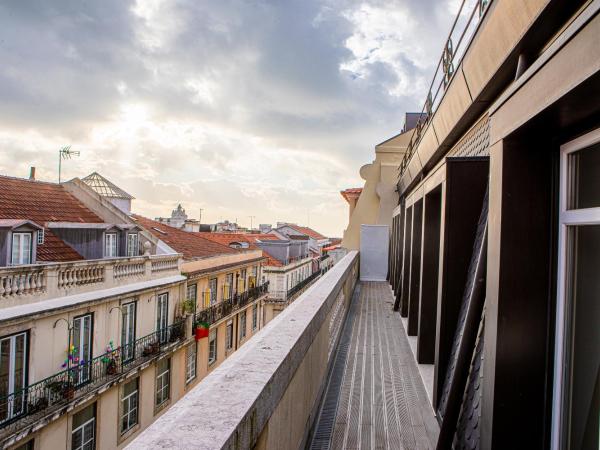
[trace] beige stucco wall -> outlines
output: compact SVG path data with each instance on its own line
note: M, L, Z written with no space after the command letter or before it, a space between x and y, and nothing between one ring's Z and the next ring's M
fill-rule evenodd
M398 135L380 144L375 147L375 159L372 163L361 166L360 175L365 182L362 192L350 217L348 226L344 233L341 247L352 250L358 250L360 246L360 225L365 224L377 224L390 225L393 210L398 202L398 195L395 191L399 166L413 131L409 131Z

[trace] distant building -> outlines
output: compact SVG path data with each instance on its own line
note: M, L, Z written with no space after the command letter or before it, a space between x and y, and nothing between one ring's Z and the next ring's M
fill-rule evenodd
M259 224L259 232L264 234L269 233L272 229L272 225L270 224Z
M159 222L184 231L195 232L201 231L201 225L199 221L195 219L189 219L184 209L181 204L178 204L176 208L171 212L171 217L167 218L159 217L154 220Z

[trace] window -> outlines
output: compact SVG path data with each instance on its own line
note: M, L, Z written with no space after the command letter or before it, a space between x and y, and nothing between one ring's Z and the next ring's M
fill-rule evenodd
M194 311L196 310L197 306L197 284L187 285L187 299L191 301L193 301L192 302L194 306Z
M555 375L553 421L553 442L556 448L599 448L600 387L600 353L597 346L600 341L600 303L598 299L600 280L597 275L600 264L600 190L597 183L600 172L600 129L561 146L561 159L559 243Z
M244 339L246 336L246 310L243 311L243 312L239 314L240 322L240 327L239 332L240 340Z
M247 271L246 269L242 269L241 271L240 278L240 288L239 293L241 293L245 291L246 289L246 283Z
M123 384L121 398L121 434L123 434L130 430L136 425L138 424L139 386L139 377L127 383Z
M159 333L159 339L161 343L165 343L167 339L168 313L168 293L158 294L157 301L157 330Z
M37 231L37 244L40 245L44 244L44 239L45 237L44 230L43 228ZM34 441L29 441L32 442Z
M115 233L106 233L105 236L105 257L107 258L116 257L117 255L117 234Z
M228 350L232 348L233 344L233 322L234 321L230 320L227 322L226 329L226 349Z
M72 450L94 450L95 448L96 404L95 403L83 409L73 416L72 426L71 447Z
M11 419L18 416L24 412L26 400L22 391L26 385L27 353L27 333L23 332L11 336L0 338L0 423Z
M131 257L140 255L139 254L138 235L137 233L128 233L127 236L127 256Z
M226 300L231 298L233 287L233 273L228 273L230 274L227 274L225 279L224 294L224 299Z
M156 406L159 406L165 403L169 398L170 392L170 358L165 358L157 362L156 371Z
M73 336L72 345L74 346L73 365L80 365L76 372L76 383L81 384L90 380L90 361L92 353L92 314L87 314L73 319Z
M122 316L122 320L121 341L123 362L133 359L135 355L135 343L136 311L136 302L129 302L121 306Z
M258 305L256 304L254 304L252 308L252 329L255 330L256 330L258 322Z
M216 361L217 357L217 332L216 328L209 331L209 350L208 361L209 365L214 363Z
M12 233L12 257L11 261L13 265L31 264L31 241L32 237L31 233Z
M193 342L186 347L186 383L190 382L196 378L197 366L197 342Z
M211 278L209 281L210 300L210 304L211 306L217 303L217 278Z

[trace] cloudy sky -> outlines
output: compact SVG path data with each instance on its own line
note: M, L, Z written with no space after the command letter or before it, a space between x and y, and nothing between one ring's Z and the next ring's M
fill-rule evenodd
M330 236L340 236L347 223L347 206L338 191L362 185L357 169L374 158L373 145L400 131L405 111L419 110L458 2L454 0L76 0L3 0L0 4L0 174L27 177L30 166L37 166L38 179L57 181L57 149L68 144L82 156L63 164L63 178L82 177L96 170L136 197L134 210L150 217L168 215L179 201L193 218L203 209L203 222L237 218L240 224L272 223L278 220L306 223Z

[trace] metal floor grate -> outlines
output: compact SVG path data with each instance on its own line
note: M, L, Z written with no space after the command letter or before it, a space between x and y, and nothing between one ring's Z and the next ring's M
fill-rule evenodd
M437 439L438 427L398 313L392 311L394 298L387 282L362 282L360 291L354 295L327 386L310 448L315 449L423 449L434 448Z

